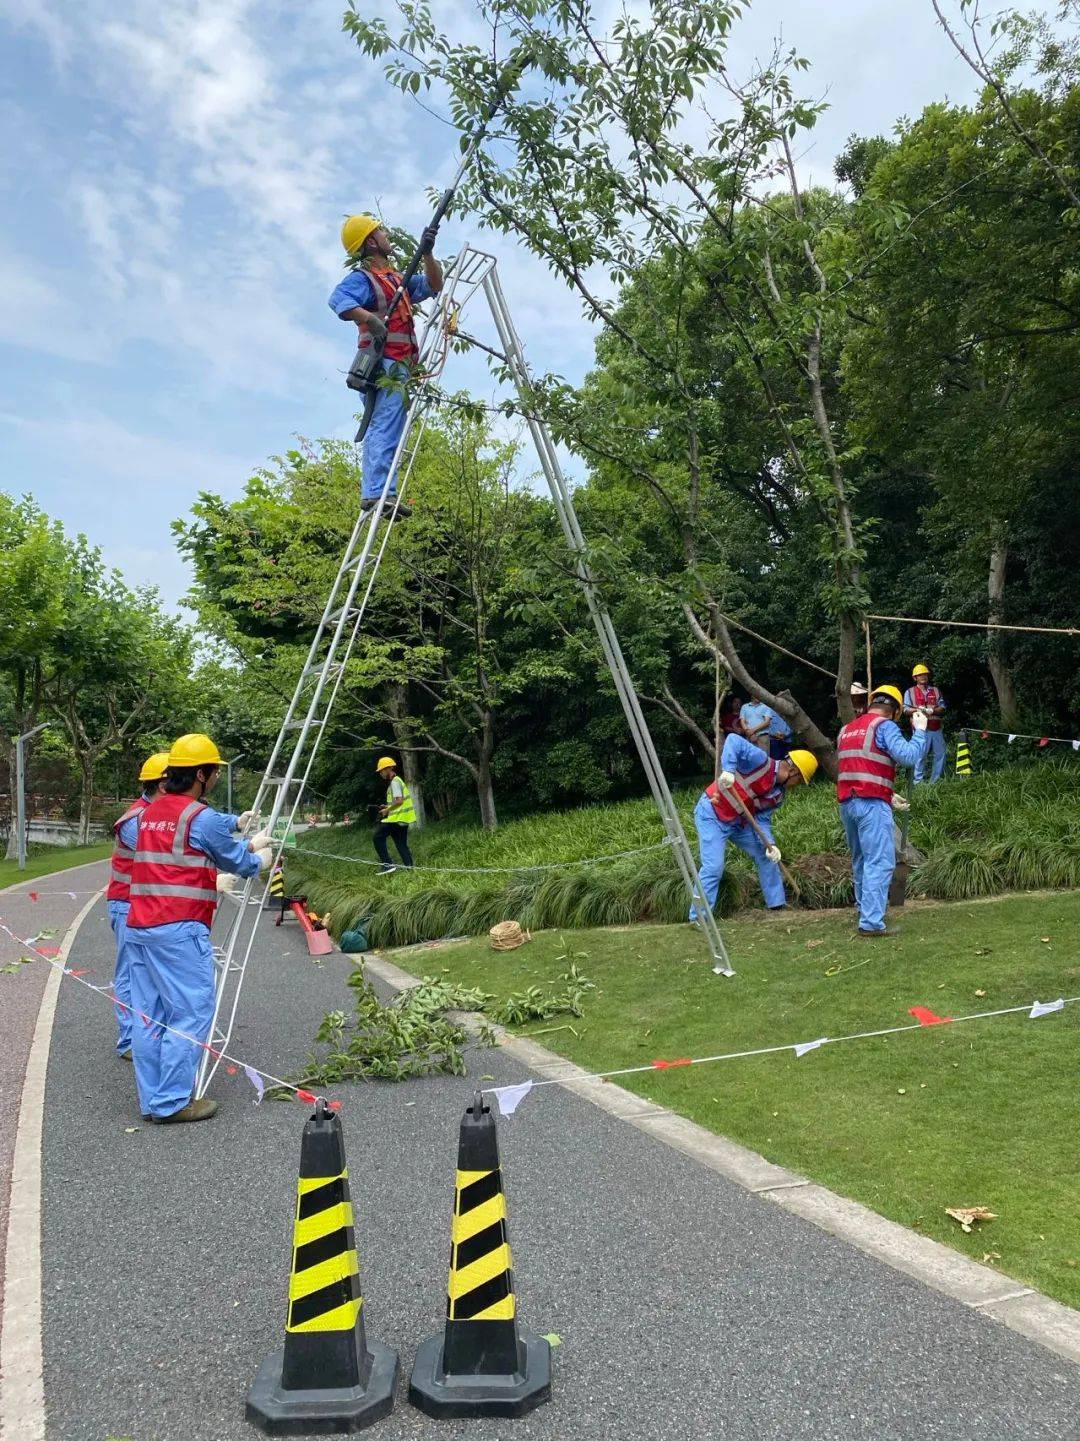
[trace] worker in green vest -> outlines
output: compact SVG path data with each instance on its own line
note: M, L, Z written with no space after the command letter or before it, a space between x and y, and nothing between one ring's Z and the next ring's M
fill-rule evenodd
M392 838L403 866L410 870L414 863L408 844L408 826L417 819L414 803L408 786L397 774L395 761L389 757L382 757L377 764L377 772L387 786L385 803L379 807L379 821L373 832L373 842L381 863L376 874L390 874L398 868L391 862L388 848L388 839Z

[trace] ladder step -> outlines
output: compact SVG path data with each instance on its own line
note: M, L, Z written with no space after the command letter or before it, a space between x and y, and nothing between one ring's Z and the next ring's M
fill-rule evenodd
M341 663L333 660L329 660L325 659L305 667L301 673L301 678L305 678L310 675L324 672L328 674L334 670L341 668Z

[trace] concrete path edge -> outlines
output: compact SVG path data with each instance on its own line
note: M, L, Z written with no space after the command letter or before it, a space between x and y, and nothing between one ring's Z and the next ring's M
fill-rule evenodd
M804 1177L773 1164L759 1154L611 1082L595 1079L580 1067L528 1039L494 1026L500 1048L530 1069L649 1134L751 1192L795 1214L894 1269L1007 1326L1071 1362L1080 1364L1080 1312L869 1209ZM382 956L370 952L361 958L366 970L397 991L408 989L420 981ZM469 1012L459 1016L472 1029L486 1019Z
M41 1241L41 1192L42 1138L46 1084L53 1023L62 972L53 966L47 981L39 1010L24 1077L11 1178L11 1196L6 1243L6 1282L0 1328L0 1436L19 1441L45 1441L45 1418L42 1340ZM57 958L64 965L80 927L102 893L100 889L92 895L67 928Z

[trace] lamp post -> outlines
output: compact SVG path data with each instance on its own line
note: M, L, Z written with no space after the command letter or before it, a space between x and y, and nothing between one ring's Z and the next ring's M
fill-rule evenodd
M227 790L226 809L228 813L232 814L232 767L247 754L242 752L225 762L227 773Z
M16 737L16 814L17 836L17 869L25 870L27 855L25 801L25 742L49 726L51 722L44 722L25 733Z

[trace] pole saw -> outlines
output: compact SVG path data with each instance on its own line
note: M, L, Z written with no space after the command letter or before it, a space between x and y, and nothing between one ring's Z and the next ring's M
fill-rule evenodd
M511 63L504 75L494 99L464 152L455 175L441 196L426 230L436 230L449 211L457 190L493 119L525 68L523 63ZM355 438L357 443L362 440L369 426L378 392L378 383L382 370L382 361L386 340L385 334L382 339L372 336L368 345L358 349L346 377L347 387L364 394L364 411ZM387 325L423 262L425 247L422 239L402 275L399 283L387 305L384 320Z

